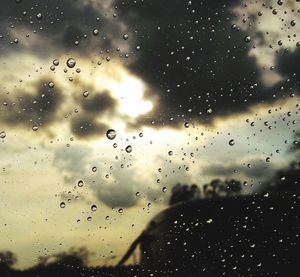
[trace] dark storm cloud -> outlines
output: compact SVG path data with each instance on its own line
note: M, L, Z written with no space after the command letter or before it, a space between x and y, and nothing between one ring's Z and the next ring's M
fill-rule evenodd
M293 52L285 50L281 51L280 52L277 61L277 65L276 67L279 73L285 76L290 76L294 74L296 75L299 80L300 78L300 69L299 65L300 53L300 48L298 48Z
M107 110L111 110L111 111L115 108L116 104L116 101L110 96L108 92L101 92L103 93L98 93L90 96L87 98L83 99L82 104L83 109L87 112L92 112L101 113Z
M231 177L236 174L242 174L250 178L265 178L271 175L274 171L274 170L271 166L260 160L254 160L249 163L252 167L247 167L246 165L234 164L229 165L217 164L211 164L208 166L203 168L201 173L205 176L217 176Z
M19 125L32 126L33 124L39 126L47 126L56 120L57 120L56 113L62 102L63 96L60 89L56 86L52 88L49 87L49 81L41 80L34 84L35 90L34 94L29 93L25 91L16 91L16 98L12 99L4 96L1 97L3 101L8 103L7 106L3 105L0 109L1 121L13 125Z
M141 50L136 53L137 60L130 65L130 69L140 76L154 88L159 98L159 104L153 111L141 120L142 123L150 123L153 119L158 125L173 123L178 118L195 119L205 122L209 122L217 116L223 116L246 111L254 104L270 102L274 100L270 89L266 89L260 81L260 70L254 58L248 55L249 50L253 45L252 41L248 43L244 40L247 34L238 28L232 28L233 20L235 16L232 11L233 6L239 5L239 1L232 1L216 0L196 1L166 0L163 5L160 0L146 1L121 0L116 2L119 18L135 31L134 43L141 46ZM170 117L174 118L173 122L168 121Z
M108 12L98 3L99 9L94 6L91 1L77 0L48 0L42 1L28 0L24 0L19 4L12 0L1 0L0 21L0 33L3 37L0 47L1 53L17 49L22 49L23 45L22 40L31 41L32 37L38 35L45 39L47 43L41 39L38 41L34 50L35 55L39 54L44 56L49 54L49 48L53 51L60 51L76 49L82 54L89 54L96 49L99 51L102 47L106 50L111 48L115 37L117 36L121 39L121 35L118 26L119 22L113 18L112 13ZM25 28L31 37L25 38L26 33L20 37L16 37L20 40L18 45L11 45L10 42L17 38L10 34L15 31L23 30ZM100 31L97 37L93 35L93 30L97 28ZM78 46L75 45L75 41L79 42ZM41 14L41 18L38 18L38 14ZM32 52L33 48L28 50Z
M97 189L96 194L99 199L105 204L109 207L130 207L134 206L137 202L137 198L135 195L135 193L128 183L129 187L122 186L122 188L121 189L119 185L112 185L108 187L104 187L100 189Z
M99 138L104 136L106 132L109 128L106 124L97 122L94 117L87 115L82 115L84 116L79 116L76 118L72 119L71 124L71 130L74 135L79 138L85 138L83 139L92 138Z

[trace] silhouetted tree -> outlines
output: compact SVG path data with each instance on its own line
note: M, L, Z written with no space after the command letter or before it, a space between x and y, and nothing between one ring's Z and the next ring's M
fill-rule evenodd
M91 254L86 248L82 247L80 248L72 248L67 252L63 252L48 256L45 256L39 257L39 262L36 267L48 267L60 265L74 266L81 267L86 266L88 262L88 260Z
M5 277L8 276L9 276L9 272L10 272L13 265L17 262L17 258L15 254L10 251L2 251L4 252L0 252L0 275Z
M214 197L236 195L240 194L242 189L242 185L240 181L233 179L223 181L219 179L213 179L209 184L205 184L203 187L203 194L205 198L212 198Z
M187 202L192 200L199 199L201 195L201 193L197 185L194 184L190 186L183 184L177 183L172 189L172 193L169 202L170 205L173 205L177 203L183 202Z

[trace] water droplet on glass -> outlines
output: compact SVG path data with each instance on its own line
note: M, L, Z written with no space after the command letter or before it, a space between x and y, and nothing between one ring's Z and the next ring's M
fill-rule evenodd
M32 128L33 131L36 131L40 128L38 126L34 125Z
M84 184L82 180L79 180L77 184L79 188L80 187L83 187Z
M59 62L56 58L54 61L53 59L53 64L54 66L58 66L59 64Z
M108 131L107 129L106 136L107 138L111 140L113 140L116 136L116 131L113 129L109 129Z
M251 41L251 38L248 34L247 36L245 36L244 40L247 44L248 43Z
M232 138L229 142L230 147L231 146L235 145L235 142Z
M50 88L53 88L55 85L51 80L48 84L49 89Z
M123 213L123 209L121 208L119 208L118 211L119 213Z
M66 205L65 202L61 202L60 204L60 208L65 208Z
M69 58L66 63L69 68L74 68L76 64L76 63L75 59L71 58Z
M99 30L98 29L94 29L93 31L93 35L95 35L95 36L99 34Z
M89 96L89 92L88 91L84 91L83 94L84 97L88 97Z
M124 40L127 40L129 38L128 34L124 34L123 37Z
M91 207L91 211L95 212L97 210L97 206L96 205L92 205Z
M190 124L189 122L185 122L184 125L185 128L189 128Z
M173 154L173 151L169 151L168 154L170 156L174 155Z
M0 134L0 138L2 139L6 137L6 133L3 131L1 131Z
M209 108L205 111L209 114L213 113L212 112L212 109L210 108Z
M132 152L132 148L129 144L125 149L125 150L127 153L131 153Z
M41 20L43 16L42 17L42 13L38 13L36 16L37 19L40 20Z
M92 167L92 171L95 172L97 171L97 167L93 166L95 167Z

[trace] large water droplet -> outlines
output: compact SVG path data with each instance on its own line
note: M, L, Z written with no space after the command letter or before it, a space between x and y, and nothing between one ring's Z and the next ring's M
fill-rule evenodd
M230 147L231 146L235 145L235 142L232 138L229 142Z
M106 136L107 138L111 140L113 140L116 136L116 131L113 129L109 129L108 131L107 129Z
M131 153L132 152L132 148L129 144L125 149L125 150L127 153Z
M76 63L75 59L71 58L69 58L66 63L69 68L74 68L76 64Z
M92 205L91 207L91 211L95 212L97 210L97 206L96 205Z

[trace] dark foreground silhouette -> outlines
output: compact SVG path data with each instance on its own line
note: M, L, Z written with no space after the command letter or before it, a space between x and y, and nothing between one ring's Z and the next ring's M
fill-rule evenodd
M291 193L282 193L246 196L223 197L190 201L172 206L159 214L151 221L146 229L137 239L121 261L119 266L111 267L86 268L78 261L72 263L72 259L66 259L59 262L47 265L41 265L25 271L19 271L7 270L4 277L46 276L162 276L252 276L300 276L299 265L299 212L300 196L299 192ZM141 251L140 266L121 266L139 244Z

